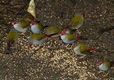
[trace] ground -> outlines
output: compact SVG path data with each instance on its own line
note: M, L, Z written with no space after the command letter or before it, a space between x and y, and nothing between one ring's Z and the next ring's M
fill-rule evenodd
M97 68L96 64L100 61L104 60L105 59L114 60L113 55L114 57L114 29L103 31L105 32L99 32L103 29L106 29L114 26L114 17L113 13L114 9L114 1L112 0L35 0L37 12L37 19L41 21L43 24L51 26L59 26L64 28L68 24L75 13L80 13L84 15L84 23L79 29L80 33L81 31L81 36L83 36L88 39L86 40L81 40L71 45L67 44L63 44L62 41L57 38L51 39L50 39L45 43L41 45L35 45L30 48L28 46L27 40L30 34L31 34L29 30L27 33L23 34L20 33L20 37L18 39L11 52L13 54L5 54L6 43L7 39L6 36L10 29L14 27L8 25L7 23L10 21L15 21L23 18L24 14L25 15L29 0L1 0L0 3L0 39L1 37L0 44L0 80L114 80L114 67L112 67L107 71L101 71ZM72 49L77 43L84 43L92 47L96 48L95 54L96 55L87 57L81 58L80 56L76 56Z

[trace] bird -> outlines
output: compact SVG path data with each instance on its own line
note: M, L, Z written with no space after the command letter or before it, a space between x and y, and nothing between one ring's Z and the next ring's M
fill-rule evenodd
M34 34L38 34L43 32L44 28L48 27L47 26L43 26L40 22L41 21L33 21L35 22L31 22L30 27L31 25L31 30Z
M112 64L114 64L114 62L113 61L105 60L104 61L100 61L97 65L100 71L101 70L106 71L110 68L111 68Z
M65 43L73 43L81 39L79 38L81 37L78 37L74 34L72 34L68 31L62 31L64 32L59 34L61 40Z
M23 21L11 22L8 23L11 24L12 24L15 29L16 30L20 32L26 32L26 31L29 26L29 22L25 20L21 20Z
M51 37L56 37L58 34L62 32L62 28L55 26L49 26L51 27L47 27L45 30L45 33L49 35L54 35Z
M94 49L96 48L89 48L89 46L84 44L79 44L75 47L74 47L73 51L74 49L75 54L80 55L84 55L82 56L89 55L93 55L92 51L96 50Z
M39 33L41 34L33 34L29 37L29 41L28 41L31 47L32 43L34 45L39 45L44 43L47 39L48 38L52 36L53 35L48 35L44 33Z
M70 22L67 26L71 28L72 29L77 29L81 27L84 21L84 19L83 15L79 14L81 13L76 13L73 18L72 18Z
M16 41L19 36L19 35L16 30L13 29L11 30L10 31L7 35L7 51L10 51L11 48Z

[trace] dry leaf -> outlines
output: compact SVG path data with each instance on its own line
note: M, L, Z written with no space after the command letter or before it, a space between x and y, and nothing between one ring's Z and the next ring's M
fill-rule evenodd
M33 0L31 0L29 4L29 6L27 10L30 14L36 18L36 14L35 7L35 1Z

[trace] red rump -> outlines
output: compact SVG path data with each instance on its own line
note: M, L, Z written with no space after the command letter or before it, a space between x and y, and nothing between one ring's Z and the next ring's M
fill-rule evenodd
M95 48L91 48L88 50L93 51L95 50Z
M77 36L76 40L80 40L82 38L78 37Z
M51 35L46 35L45 38L51 37Z
M58 35L61 36L65 35L65 33L61 33L61 34Z

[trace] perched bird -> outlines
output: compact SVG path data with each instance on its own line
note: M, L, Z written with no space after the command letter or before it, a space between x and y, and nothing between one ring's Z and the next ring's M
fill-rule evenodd
M52 27L47 27L45 31L46 34L50 35L54 34L52 35L56 35L62 32L62 29L60 27L54 26L50 26Z
M82 25L84 21L83 15L82 15L78 13L76 14L75 14L73 18L71 20L70 24L68 24L69 27L73 29L78 29L81 25L82 27Z
M73 34L77 36L81 35L80 34L80 32L78 32L78 31L74 29L66 28L67 29L63 29L62 33L69 34Z
M31 30L34 34L38 34L42 32L43 32L43 31L46 26L44 26L39 22L33 22L29 25L31 26Z
M104 60L106 61L102 61L97 64L99 69L104 71L108 70L112 65L114 63L108 60Z
M52 36L53 35L47 35L43 33L39 33L41 34L32 34L29 39L29 43L30 45L35 44L40 44L44 43L47 39L48 38Z
M74 48L74 52L78 55L84 55L82 56L89 55L93 55L92 51L96 50L94 49L96 48L88 48L90 47L84 44L80 44L78 45Z
M11 23L16 30L20 32L26 32L26 31L29 26L29 22L25 21L22 21L18 22L13 22Z
M69 31L68 34L66 30L66 32L64 32L60 34L59 35L63 42L66 43L73 43L77 41L78 40L79 40L81 39L74 34L69 34Z
M12 30L8 33L7 38L7 50L9 51L10 50L12 46L15 42L17 39L19 35L17 32L18 31Z

